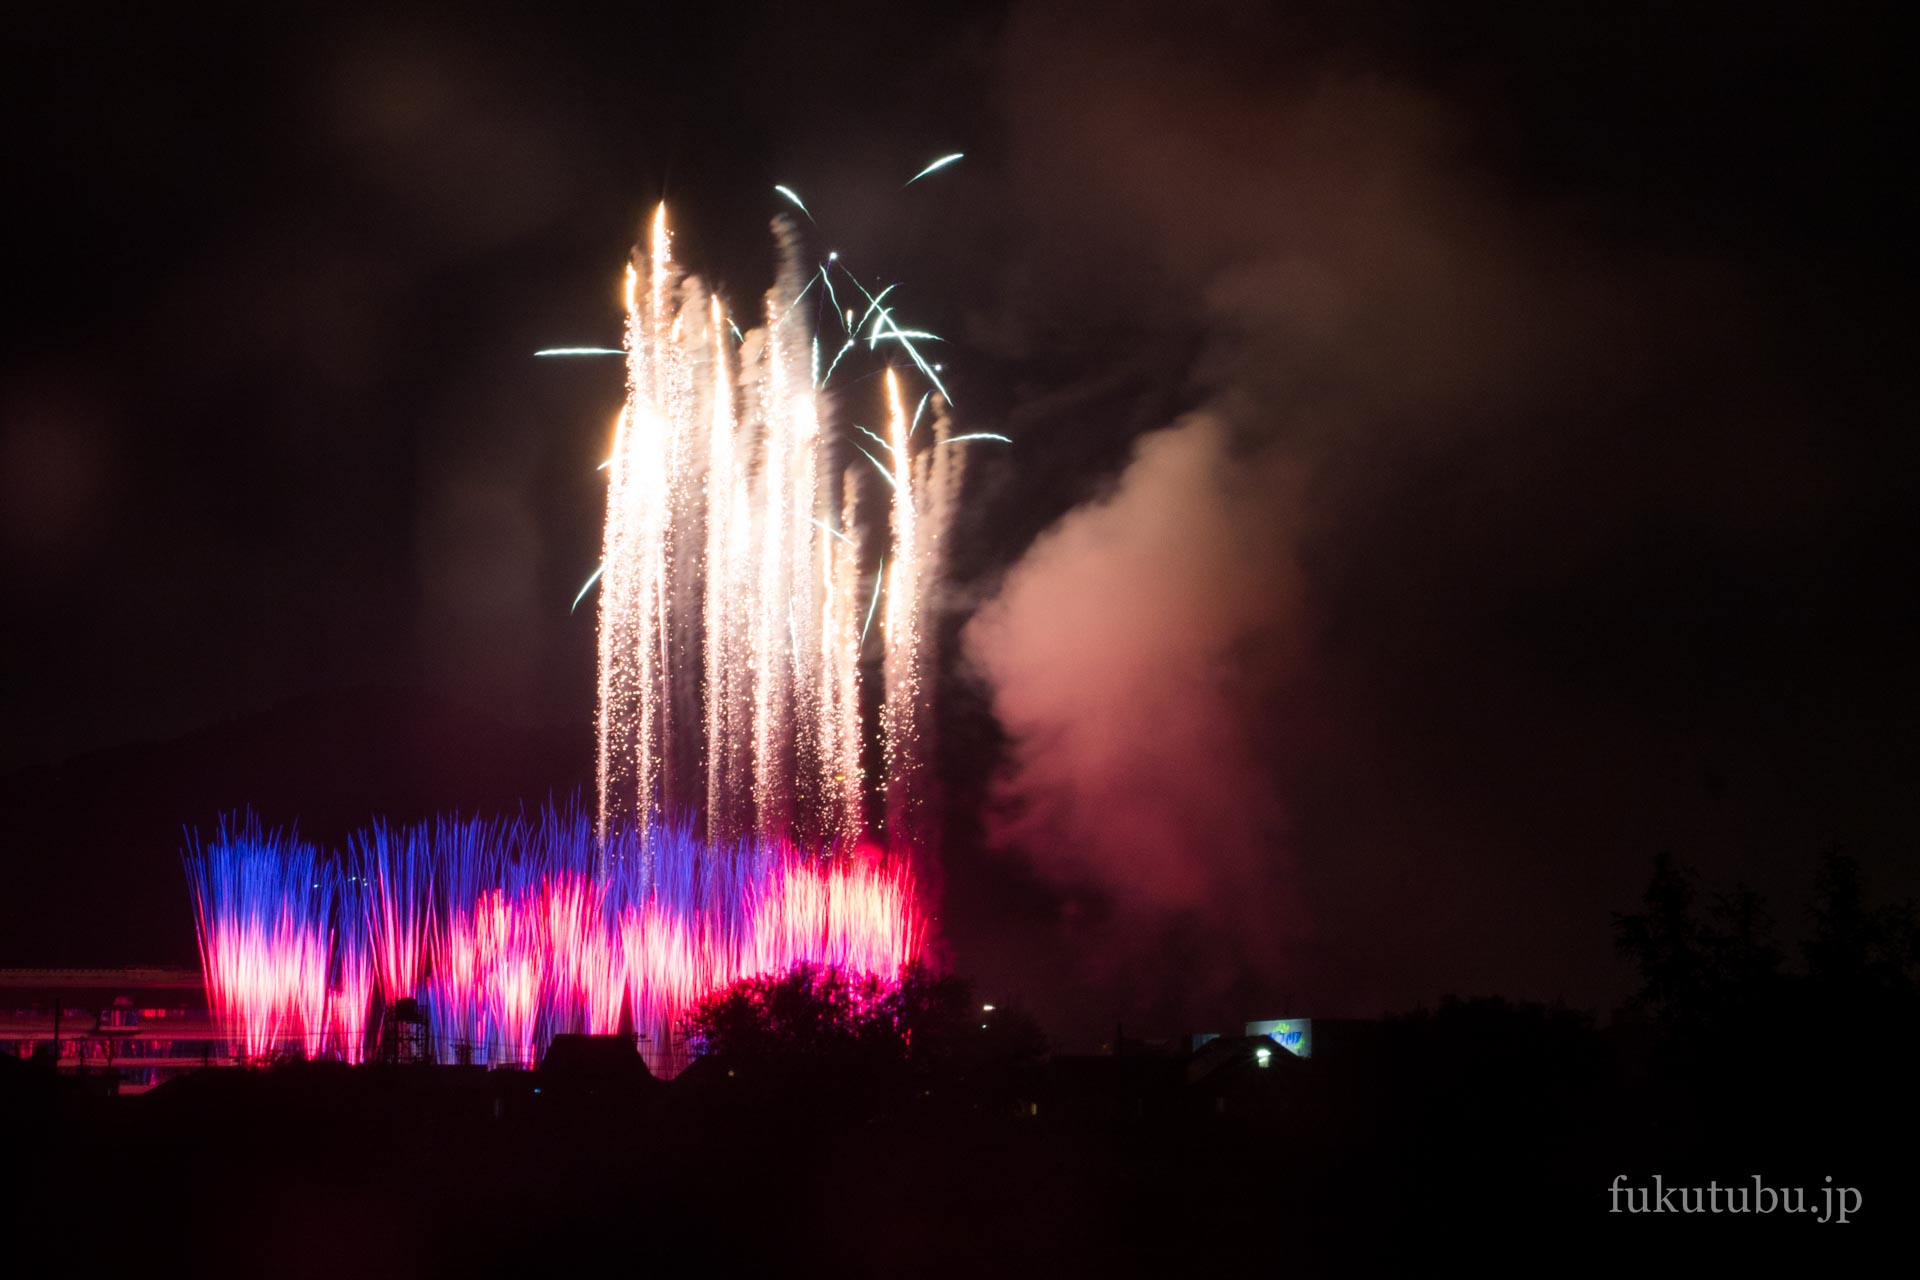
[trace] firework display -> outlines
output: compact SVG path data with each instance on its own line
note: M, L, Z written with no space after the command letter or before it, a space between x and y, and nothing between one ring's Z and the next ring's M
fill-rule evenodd
M790 845L751 839L717 850L682 827L599 839L590 816L546 810L533 819L497 822L442 820L402 830L376 829L344 857L323 856L294 837L250 822L224 825L215 838L188 852L210 1003L234 1057L251 1060L286 1055L365 1060L380 1012L408 999L429 1012L432 1054L443 1062L532 1065L551 1036L567 1032L614 1033L627 1013L650 1059L669 1055L675 1020L699 997L744 977L809 964L891 977L919 955L925 938L906 861L866 848L813 857Z
M946 446L1001 436L951 434L946 389L920 347L939 338L898 322L890 285L870 291L833 253L809 275L792 225L776 222L783 266L752 327L743 332L718 298L674 265L664 206L626 274L624 346L551 348L540 356L623 356L627 389L608 459L604 559L574 603L598 586L597 791L592 814L548 808L532 819L370 826L335 856L251 820L230 823L186 853L209 999L234 1057L321 1056L356 1062L392 1045L382 1020L411 1018L440 1062L532 1065L555 1034L633 1029L655 1070L674 1069L675 1028L693 1003L740 978L811 964L892 980L922 953L925 932L913 865L930 845L931 605L964 452ZM886 517L863 522L859 480L869 463L885 484ZM855 414L866 401L885 428L829 427L833 399ZM870 375L843 397L827 392L838 370L851 382L863 348ZM815 325L831 322L842 342L823 372ZM863 671L879 669L873 724L863 714ZM871 783L862 766L872 739L886 776ZM924 383L910 413L908 378Z
M626 277L626 397L607 462L608 501L599 589L598 820L601 833L625 823L645 832L681 816L694 816L715 845L749 835L821 846L858 841L869 829L862 761L861 672L876 657L883 670L884 837L893 851L923 849L927 842L929 608L964 455L950 429L944 385L920 348L936 336L899 325L886 287L871 291L833 254L810 274L801 270L797 235L778 223L784 265L754 328L743 334L698 279L678 272L663 206ZM911 370L881 366L843 406L885 417L884 434L851 421L838 431L828 429L829 383L862 348L870 361L898 350ZM857 482L870 465L884 483L890 512L884 538L862 536ZM814 318L833 324L842 342L823 372ZM926 383L914 412L906 411L904 376ZM842 306L842 289L865 307Z

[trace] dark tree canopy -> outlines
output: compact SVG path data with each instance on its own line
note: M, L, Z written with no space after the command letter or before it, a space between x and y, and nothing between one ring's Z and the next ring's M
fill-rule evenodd
M690 1031L702 1052L772 1077L808 1081L811 1087L834 1080L867 1091L959 1096L975 1100L998 1099L1043 1055L1044 1041L1035 1023L1019 1010L984 1007L967 980L914 965L895 983L834 968L801 965L782 972L746 978L702 1001L689 1016Z

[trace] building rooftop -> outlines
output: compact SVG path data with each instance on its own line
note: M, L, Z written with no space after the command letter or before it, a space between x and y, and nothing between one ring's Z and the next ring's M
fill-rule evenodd
M148 988L175 988L201 990L203 986L202 974L196 968L128 967L127 968L53 969L0 968L0 989L61 990Z

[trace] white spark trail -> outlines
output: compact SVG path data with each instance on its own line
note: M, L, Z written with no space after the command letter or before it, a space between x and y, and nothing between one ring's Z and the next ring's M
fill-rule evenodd
M902 185L908 186L964 158L964 153L954 153L940 157L933 161Z
M775 286L758 302L759 321L743 334L719 299L676 268L663 207L629 270L625 330L627 397L607 458L607 516L602 563L574 603L599 586L598 830L634 823L699 822L715 847L758 836L825 848L864 837L870 801L884 799L886 844L904 851L926 842L930 733L930 590L950 505L943 445L960 440L947 432L945 391L912 347L937 335L897 325L884 301L897 285L870 294L859 324L840 305L826 267L807 275L794 223L777 222L782 266ZM869 325L912 357L927 388L908 419L900 380L916 369L885 371L886 435L860 427L878 453L827 429L823 392ZM848 338L823 371L809 313L796 305L816 285L822 285ZM890 512L884 532L864 528L857 452L887 480ZM876 632L883 686L878 724L861 716L863 659ZM878 737L888 776L871 795L862 764L870 737ZM911 439L923 416L931 414L935 433Z

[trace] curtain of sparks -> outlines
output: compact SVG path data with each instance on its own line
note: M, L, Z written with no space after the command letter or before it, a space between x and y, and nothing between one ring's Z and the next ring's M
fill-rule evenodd
M643 831L693 818L716 847L749 835L821 849L851 845L868 835L869 783L863 772L862 670L877 657L884 685L878 728L886 776L876 788L886 847L905 856L932 839L928 785L931 743L929 598L960 472L942 396L932 391L909 416L900 373L888 367L877 404L889 426L871 459L891 494L885 537L863 535L850 435L825 429L812 311L799 305L808 291L832 279L801 274L797 237L778 222L783 267L751 330L741 336L717 299L676 268L663 206L627 274L625 340L627 397L613 435L599 601L598 822L602 837L628 823ZM870 348L907 334L891 324L891 312L870 295ZM863 334L844 322L850 349ZM932 428L917 431L930 399Z

